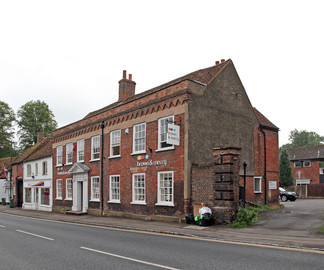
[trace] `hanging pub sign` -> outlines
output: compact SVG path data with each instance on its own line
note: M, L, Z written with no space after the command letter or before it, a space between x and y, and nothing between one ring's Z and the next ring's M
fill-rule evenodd
M178 145L180 145L180 126L179 126L172 124L169 123L168 125L167 136L167 144Z

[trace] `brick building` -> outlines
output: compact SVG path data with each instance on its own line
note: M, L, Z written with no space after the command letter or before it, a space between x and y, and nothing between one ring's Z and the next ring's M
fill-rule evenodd
M293 178L294 180L294 185L305 185L324 184L324 145L317 145L313 146L309 146L287 149L290 158Z
M253 201L278 203L278 190L267 188L270 180L272 187L278 186L278 129L252 106L231 60L222 61L211 67L196 71L162 85L135 95L135 83L130 74L128 78L125 70L119 84L119 100L111 105L90 113L81 120L58 129L53 134L53 189L54 193L53 204L53 211L78 211L104 215L133 214L152 216L162 215L181 216L191 208L192 203L206 201L203 195L198 197L193 193L202 187L201 181L192 181L192 171L195 166L212 163L214 159L213 150L216 146L227 145L240 148L240 174L243 178L243 162L247 162L246 173L247 197ZM179 145L170 143L167 138L169 128L181 131ZM207 168L205 181L213 181Z

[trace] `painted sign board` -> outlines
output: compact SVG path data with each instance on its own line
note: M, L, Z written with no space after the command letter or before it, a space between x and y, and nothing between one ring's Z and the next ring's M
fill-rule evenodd
M168 125L167 136L167 143L169 144L176 145L180 145L180 126L179 126L172 124L169 123Z

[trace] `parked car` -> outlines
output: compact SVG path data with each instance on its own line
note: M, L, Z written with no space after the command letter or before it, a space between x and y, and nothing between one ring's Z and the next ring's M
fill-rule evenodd
M298 198L298 194L294 192L290 192L286 190L283 188L279 187L279 189L280 199L284 202L288 201L286 200L294 201Z

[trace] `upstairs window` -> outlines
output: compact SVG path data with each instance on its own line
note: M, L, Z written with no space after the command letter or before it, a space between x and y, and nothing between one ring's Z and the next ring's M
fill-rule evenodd
M136 125L133 128L133 153L138 153L145 152L146 148L146 124L144 123Z
M27 177L31 177L31 164L27 164Z
M167 139L168 123L173 123L174 121L174 116L171 116L167 117L159 119L158 126L158 149L172 149L173 147L173 145L167 143Z
M66 164L72 164L73 149L73 145L74 144L70 143L66 145Z
M45 162L42 162L42 175L47 175L48 172L47 161L43 161Z
M117 131L112 131L110 134L110 157L114 157L122 155L121 154L120 148L121 144L121 130L115 130Z
M96 160L100 159L100 136L98 135L99 136L92 137L91 140L91 160Z
M82 139L83 140L79 140L77 143L77 161L80 162L84 162L84 140Z
M35 176L38 176L38 163L35 163Z
M63 165L62 164L62 146L58 146L56 150L57 151L56 156L57 154L57 161L56 165L59 166Z
M296 168L307 167L311 167L311 162L307 160L303 161L295 161L294 163L294 167Z

